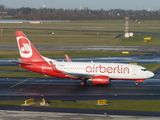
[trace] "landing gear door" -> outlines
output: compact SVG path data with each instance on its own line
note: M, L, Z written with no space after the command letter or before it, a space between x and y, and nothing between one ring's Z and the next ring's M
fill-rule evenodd
M136 67L133 67L133 75L136 75L137 74L137 70Z

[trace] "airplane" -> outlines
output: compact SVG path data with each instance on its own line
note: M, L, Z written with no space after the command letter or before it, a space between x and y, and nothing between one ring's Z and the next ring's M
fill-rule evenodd
M19 51L21 58L18 63L20 67L27 69L31 71L36 72L42 74L46 76L50 76L62 78L77 79L81 80L80 84L82 85L86 85L88 80L92 82L92 84L109 84L111 80L132 80L136 81L136 86L140 82L144 82L145 80L154 76L154 73L148 70L144 67L138 65L117 63L104 63L84 62L72 62L68 56L66 61L61 62L42 56L33 45L22 31L15 31L15 34L18 46Z

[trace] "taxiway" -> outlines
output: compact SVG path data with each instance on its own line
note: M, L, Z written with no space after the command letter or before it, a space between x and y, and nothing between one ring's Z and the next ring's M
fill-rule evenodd
M0 78L0 100L5 100L12 97L12 100L21 100L25 98L36 97L38 100L45 96L49 100L69 100L87 100L108 99L132 99L136 100L143 99L143 100L148 99L160 99L160 69L157 69L155 72L154 70L155 76L149 79L142 83L139 83L139 86L135 86L135 81L111 81L109 85L94 85L89 82L88 81L87 86L80 86L80 80L75 80L56 78L47 78L49 77L43 78L10 78L6 77L4 78ZM114 57L106 57L78 58L72 58L72 61L79 61L86 62L92 60L92 62L116 62L127 63L134 62L143 64L154 63L160 63L160 53L157 52L155 53L143 55L128 56ZM6 59L8 60L0 60L0 66L6 65L10 66L14 66L18 65L15 63L10 62L15 60ZM65 58L58 58L55 60L61 61L65 60ZM24 70L25 71L16 71L17 73L20 72L28 72ZM3 73L3 70L0 71ZM7 71L6 69L4 72ZM8 71L11 72L13 71Z
M144 52L160 52L160 46L96 46L80 45L36 45L34 46L38 49L36 50L46 50L51 51L49 50L58 51L129 51L142 52L146 51ZM17 45L9 45L1 44L0 46L0 50L18 50Z

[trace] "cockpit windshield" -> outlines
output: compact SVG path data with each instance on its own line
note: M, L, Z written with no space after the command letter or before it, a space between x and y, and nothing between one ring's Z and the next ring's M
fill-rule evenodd
M141 71L148 71L148 69L141 69Z

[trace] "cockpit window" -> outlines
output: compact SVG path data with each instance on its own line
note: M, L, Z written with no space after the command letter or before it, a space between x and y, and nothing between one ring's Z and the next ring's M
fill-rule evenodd
M141 71L149 71L146 69L141 69Z

